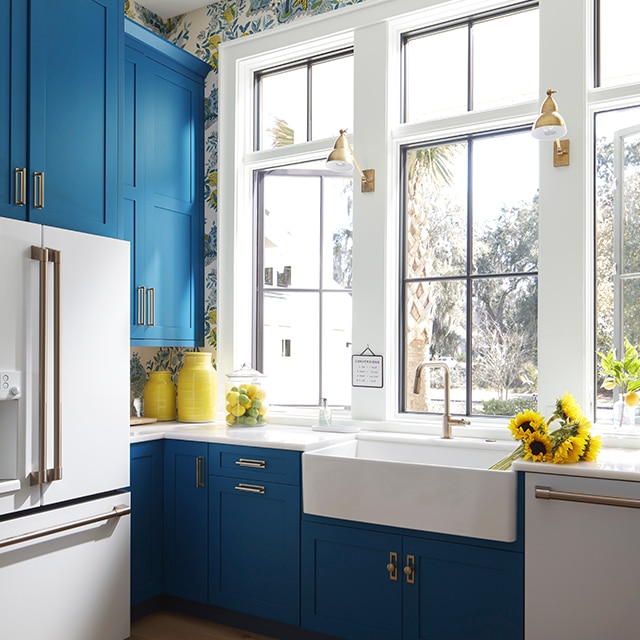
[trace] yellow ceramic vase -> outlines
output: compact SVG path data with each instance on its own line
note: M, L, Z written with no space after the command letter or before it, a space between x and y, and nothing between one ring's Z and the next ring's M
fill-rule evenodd
M186 352L184 356L184 363L178 377L178 420L184 422L210 422L215 421L217 392L217 376L211 360L211 354L206 352Z
M143 408L144 416L154 418L160 421L176 420L176 391L175 386L172 381L170 372L166 371L154 371L149 373L149 378L144 388L144 401Z

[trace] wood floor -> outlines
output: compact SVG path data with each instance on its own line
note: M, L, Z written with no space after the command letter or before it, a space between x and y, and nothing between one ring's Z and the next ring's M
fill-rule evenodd
M132 623L130 640L275 640L265 636L218 624L210 621L202 620L177 613L161 611L150 615Z

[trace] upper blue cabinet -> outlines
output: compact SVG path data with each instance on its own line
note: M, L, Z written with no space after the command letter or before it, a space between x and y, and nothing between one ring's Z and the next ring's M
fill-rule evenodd
M67 0L60 2L45 0L1 0L0 12L0 131L0 215L94 234L117 236L120 197L118 169L119 137L120 75L123 46L123 11L121 0Z
M202 346L204 337L204 79L210 68L207 64L133 22L125 20L123 195L122 209L125 239L131 242L132 270L131 339L132 345L175 346Z

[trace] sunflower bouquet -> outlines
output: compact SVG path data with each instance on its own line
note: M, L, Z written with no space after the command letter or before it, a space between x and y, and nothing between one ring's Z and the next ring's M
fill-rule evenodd
M547 421L540 413L529 410L519 413L511 419L508 425L513 437L521 443L512 453L489 468L495 470L508 470L514 461L520 459L561 464L583 461L595 461L602 445L600 436L592 436L590 432L591 424L583 414L579 405L571 394L566 393L557 401L555 410ZM557 427L551 431L551 425L555 422L559 423Z

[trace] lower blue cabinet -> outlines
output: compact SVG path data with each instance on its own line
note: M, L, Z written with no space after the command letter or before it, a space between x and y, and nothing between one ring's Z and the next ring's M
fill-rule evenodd
M176 440L164 440L164 593L205 604L208 600L208 493L206 467L207 443Z
M523 553L470 545L312 521L303 521L302 540L302 626L315 631L353 640L509 640L523 640Z
M163 506L163 440L148 441L130 445L131 536L131 604L134 605L162 594Z
M212 472L217 475L210 476L210 604L298 626L300 619L300 452L219 445L211 445L210 454Z

